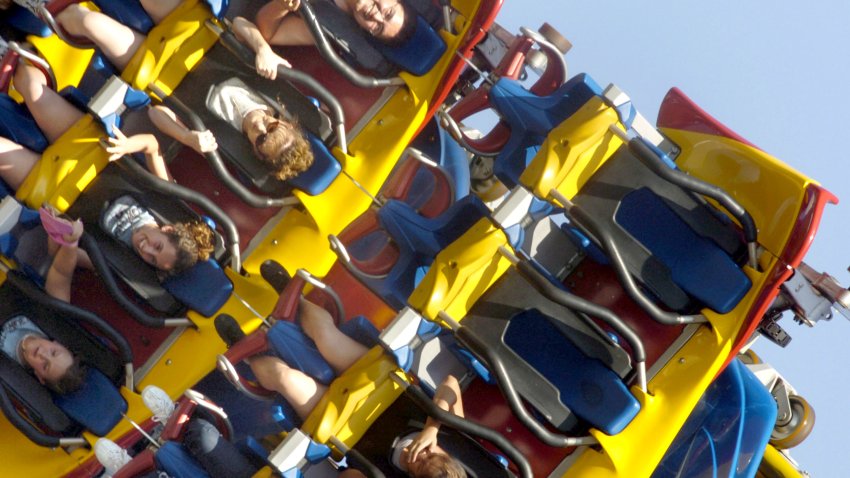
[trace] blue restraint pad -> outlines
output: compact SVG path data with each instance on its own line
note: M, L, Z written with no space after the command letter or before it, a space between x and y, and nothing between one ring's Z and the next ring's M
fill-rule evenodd
M197 462L181 444L169 441L162 445L155 455L155 461L158 469L166 472L171 478L208 478L209 476L204 469L199 466Z
M504 337L505 344L532 366L560 391L560 401L584 421L610 435L616 434L623 430L637 414L640 408L639 403L615 373L598 360L587 357L542 314L535 310L528 310L511 319Z
M732 259L712 241L697 234L658 196L648 188L642 188L629 193L623 198L615 215L615 221L644 246L669 269L674 282L687 293L718 313L726 313L733 309L749 290L752 284L750 280Z
M430 71L446 50L446 44L422 16L417 16L415 29L412 35L401 45L391 46L369 38L372 43L388 60L407 72L420 76Z
M113 383L97 369L90 367L82 388L74 393L54 396L54 402L70 417L98 436L106 436L121 419L121 414L127 412L127 404Z
M228 299L233 289L233 285L217 262L212 260L198 262L192 267L176 275L170 276L162 283L163 288L188 307L207 317L211 317L215 312L219 310Z
M307 134L307 139L313 152L314 158L313 164L305 171L292 178L287 180L294 187L312 196L319 194L325 190L339 174L342 168L337 159L329 152L327 148L321 140L311 134Z

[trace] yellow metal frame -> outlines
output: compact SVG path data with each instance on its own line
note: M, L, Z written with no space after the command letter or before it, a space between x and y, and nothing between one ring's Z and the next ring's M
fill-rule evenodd
M785 267L777 257L786 243L803 203L803 192L813 181L760 151L728 139L679 131L664 131L683 151L676 164L689 173L725 188L750 211L759 227L759 242L768 250L759 257L759 270L743 268L754 286L731 312L721 315L707 309L702 311L708 319L648 383L648 394L635 387L631 390L641 404L641 411L621 433L611 437L595 429L590 432L600 443L599 449L586 449L563 476L573 477L633 477L650 476L694 407L726 362L744 323L766 287L770 287L776 271ZM556 189L567 198L574 197L592 175L623 143L608 127L619 124L616 112L595 97L550 133L536 156L521 177L520 182L540 197L552 200L550 191ZM509 245L503 234L484 219L438 255L433 266L409 299L411 305L431 319L437 319L441 310L460 322L475 302L509 265L498 253L498 247Z
M323 276L336 258L327 244L327 234L339 232L370 205L371 199L342 174L323 194L313 197L297 192L306 212L292 208L244 262L247 277L224 269L234 284L234 292L218 313L233 315L247 332L256 329L275 304L278 295L258 276L259 264L273 257L290 269L304 268ZM357 137L350 141L348 156L337 148L333 152L347 173L372 194L376 194L420 125L425 121L430 102L466 36L479 7L479 0L454 0L456 34L440 32L448 49L429 74L418 77L402 73L407 86L398 89ZM356 443L374 419L395 401L402 389L390 376L404 373L377 347L335 382L314 415L304 424L320 442L332 435L349 444ZM145 43L122 74L122 78L136 88L149 92L152 83L169 95L218 39L204 24L216 20L199 0L187 0L149 33ZM62 211L67 210L91 181L108 163L108 156L97 142L104 134L102 127L91 116L85 116L43 153L41 161L17 192L17 198L34 209L48 202ZM215 368L215 357L225 349L210 320L190 311L188 317L196 327L182 330L137 386L138 391L154 383L175 398ZM62 476L93 458L91 450L80 448L69 453L40 447L24 439L5 418L0 418L0 443L15 454L15 460L4 459L10 474L34 476ZM54 37L30 39L54 68L60 88L79 83L94 52L74 49ZM137 392L122 388L121 393L128 403L127 416L138 423L151 417ZM106 437L116 440L133 430L131 424L122 420ZM91 445L98 438L85 432L83 436Z

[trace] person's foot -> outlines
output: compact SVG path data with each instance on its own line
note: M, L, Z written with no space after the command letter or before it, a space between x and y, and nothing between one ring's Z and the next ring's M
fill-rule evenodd
M220 314L215 318L214 325L216 330L220 337L229 348L243 339L246 335L233 317L227 314Z
M282 293L288 283L291 279L291 277L287 270L280 264L273 260L270 259L263 262L260 267L260 274L279 294Z
M173 400L168 395L165 391L158 387L153 385L148 385L142 392L141 396L145 405L153 414L153 421L161 423L165 423L174 411L175 407Z
M124 466L132 460L132 459L125 449L122 448L113 441L106 438L100 438L95 442L94 449L95 455L100 464L105 468L107 476L111 476L119 471Z

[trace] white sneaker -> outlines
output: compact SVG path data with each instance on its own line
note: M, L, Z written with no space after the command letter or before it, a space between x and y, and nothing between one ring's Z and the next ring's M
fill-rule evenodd
M113 441L106 438L99 438L94 445L94 451L97 459L106 470L106 475L110 477L117 472L124 466L132 460L132 459L125 449L122 448Z
M174 403L165 391L160 388L153 385L148 385L142 392L141 396L145 405L153 414L153 421L161 423L165 423L173 412L175 408Z

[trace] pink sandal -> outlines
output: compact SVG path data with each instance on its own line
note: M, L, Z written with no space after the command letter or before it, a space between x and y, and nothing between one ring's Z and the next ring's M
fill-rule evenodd
M55 242L63 246L76 247L83 232L83 225L80 219L73 221L58 216L58 212L51 207L46 205L39 208L39 214L43 227L51 239ZM66 239L67 237L74 238L73 240Z

